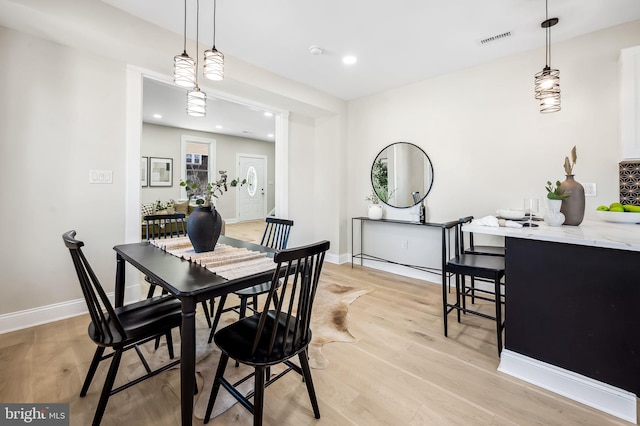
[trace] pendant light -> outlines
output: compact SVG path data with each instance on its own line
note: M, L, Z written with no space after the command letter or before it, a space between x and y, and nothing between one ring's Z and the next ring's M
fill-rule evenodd
M212 48L204 52L204 76L208 79L218 81L223 80L224 76L224 55L216 49L215 45L216 23L216 0L214 0L213 7L213 39Z
M186 42L187 38L186 34L187 10L187 0L184 1L184 20L183 53L174 57L174 83L180 87L191 88L195 87L196 83L196 62L186 53Z
M550 45L550 35L551 27L557 24L559 20L558 18L548 18L548 0L545 0L546 18L541 24L541 27L546 29L545 59L546 64L542 71L535 75L535 98L540 101L540 113L548 113L560 111L561 107L560 96L560 85L559 70L555 69L551 69L550 64L551 60Z
M196 60L195 88L187 93L187 111L188 115L196 117L204 117L206 114L206 93L201 91L198 85L198 80L197 69L198 61ZM198 56L199 40L199 0L197 0L196 4L197 6L196 27L196 59Z

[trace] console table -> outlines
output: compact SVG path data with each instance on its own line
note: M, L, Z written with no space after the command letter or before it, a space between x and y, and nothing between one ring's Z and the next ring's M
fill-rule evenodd
M352 220L351 236L352 244L352 269L354 264L354 259L360 259L360 265L363 265L363 260L369 260L383 262L411 268L432 273L440 273L442 269L433 267L423 266L400 262L365 253L363 249L364 222L382 224L395 224L419 227L424 227L441 228L443 224L434 222L418 223L420 222L388 219L370 219L367 217L353 217ZM356 221L359 221L360 225L360 241L359 252L356 252L355 246L354 231L356 227Z

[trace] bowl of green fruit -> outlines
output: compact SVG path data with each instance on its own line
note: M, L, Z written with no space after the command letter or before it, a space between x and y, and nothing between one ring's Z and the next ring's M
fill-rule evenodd
M625 204L615 202L608 206L599 206L596 213L599 218L607 222L620 223L626 223L631 224L640 223L640 206Z

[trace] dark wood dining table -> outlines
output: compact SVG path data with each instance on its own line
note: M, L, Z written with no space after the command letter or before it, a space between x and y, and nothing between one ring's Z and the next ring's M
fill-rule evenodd
M273 270L252 274L229 280L220 276L200 265L177 257L147 242L115 245L117 267L116 271L115 298L116 307L124 304L125 282L125 265L128 263L149 277L160 286L181 301L182 317L181 340L181 417L183 426L192 424L195 383L196 307L200 302L235 291L265 282L271 279ZM221 236L217 243L264 253L272 258L276 251L267 247L227 237Z

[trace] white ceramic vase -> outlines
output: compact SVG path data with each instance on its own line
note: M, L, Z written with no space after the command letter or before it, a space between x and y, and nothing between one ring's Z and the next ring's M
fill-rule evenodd
M544 217L544 221L551 226L560 226L564 223L565 219L564 214L560 211L562 204L562 200L547 199L547 209L546 213Z
M376 220L382 219L383 213L383 206L380 204L369 204L368 209L368 215L369 219Z

